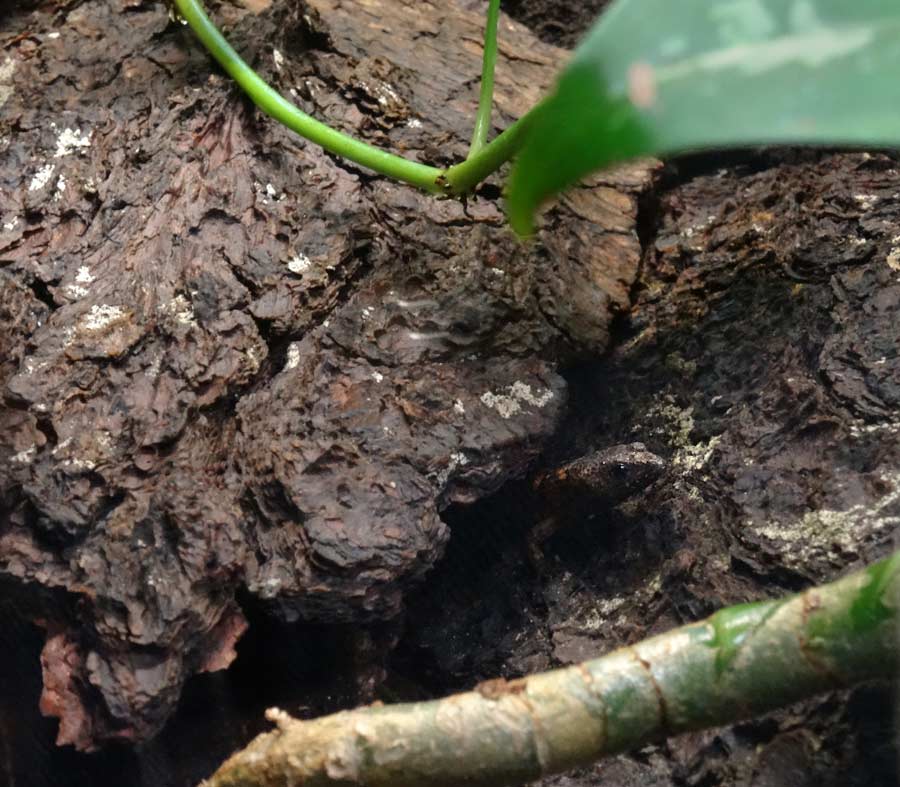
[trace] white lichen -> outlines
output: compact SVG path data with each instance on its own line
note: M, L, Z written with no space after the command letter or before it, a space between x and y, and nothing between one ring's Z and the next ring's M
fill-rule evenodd
M73 441L73 437L68 437L58 443L56 447L52 450L51 454L54 456L58 455L61 452L68 448L68 447Z
M540 409L546 406L555 396L554 392L548 389L541 391L533 392L531 386L521 381L517 381L504 392L486 392L480 397L480 401L486 406L497 411L502 418L509 419L522 411L523 405L528 405Z
M258 589L259 593L262 598L275 598L279 593L283 584L280 578L274 576L270 576L259 582Z
M195 315L193 309L192 303L182 294L178 294L170 301L161 307L162 312L173 317L178 324L189 326L196 325Z
M113 436L111 432L104 429L99 429L93 436L96 447L99 448L102 453L106 454L112 451L114 444Z
M44 368L48 365L47 361L36 362L34 358L29 356L23 359L22 364L22 369L25 375L30 375Z
M454 412L460 415L464 415L466 411L464 404L461 399L457 399L454 403L453 408Z
M260 368L262 359L259 348L255 345L251 345L246 352L246 356L251 374L255 374Z
M662 591L662 577L658 572L641 580L640 584L635 587L630 588L627 595L618 593L600 599L587 611L583 620L579 621L579 628L584 631L591 632L606 632L612 627L627 625L627 616L621 613L627 604L636 605L642 605L648 603Z
M154 357L152 357L145 369L145 375L150 379L154 380L158 378L161 370L163 358L164 357L163 353L160 353Z
M37 454L37 446L33 443L30 447L13 455L10 461L15 463L26 464L31 462Z
M852 506L842 511L825 508L805 513L798 521L789 522L769 520L762 522L748 521L747 526L752 532L771 541L790 546L781 554L787 564L794 567L803 567L816 560L834 561L857 553L859 545L879 533L896 530L900 525L898 506L900 502L900 474L882 475L881 480L890 490L877 500Z
M268 205L271 200L278 202L281 198L275 186L271 183L266 183L264 187L260 182L254 182L254 187L258 194L263 205Z
M381 383L384 379L384 375L377 371L373 370L371 374L371 378L377 383Z
M103 330L113 323L123 318L126 314L125 310L119 306L104 304L99 305L93 305L88 313L82 317L79 323L82 329L90 332Z
M599 601L596 607L596 611L600 616L607 617L614 613L625 604L625 598L619 595L615 595Z
M879 201L879 197L877 195L867 194L854 194L853 197L863 211L868 211Z
M900 435L900 419L896 419L877 423L868 423L861 421L851 424L849 430L852 437L857 439L883 435Z
M510 390L511 394L519 400L535 407L542 408L548 404L553 399L555 395L551 390L547 389L540 393L533 394L531 386L518 380L512 386Z
M297 253L293 255L287 262L287 266L289 271L295 274L300 275L311 267L312 261L306 255Z
M15 230L18 225L19 221L18 217L13 217L10 221L3 223L2 227L5 232L11 232Z
M707 217L699 223L684 228L681 232L681 234L684 238L689 239L693 238L695 234L705 232L716 222L717 217L713 215ZM753 228L762 233L763 229L757 229L755 225Z
M69 297L73 299L79 299L85 297L90 291L85 287L76 283L71 283L66 288L66 292Z
M521 405L517 400L509 396L487 392L482 395L481 400L483 404L488 407L496 410L503 418L508 419L515 415L521 411Z
M694 426L693 407L681 408L676 405L674 397L668 394L664 394L655 401L647 410L648 417L659 420L661 424L653 430L657 434L663 436L670 445L676 448L682 448L689 444L689 438Z
M46 186L51 179L55 170L55 165L47 163L40 167L32 178L29 185L29 191L36 191Z
M54 158L60 158L71 154L89 147L91 143L91 132L82 135L81 129L72 129L67 126L59 135L56 142L56 150L54 154Z
M89 459L74 457L64 460L61 464L66 469L78 472L94 470L97 464Z
M301 356L300 347L300 342L293 342L288 346L286 363L284 369L288 370L296 368L299 364Z
M696 471L706 467L721 439L721 435L716 435L705 443L687 444L683 445L672 457L672 464L680 467L687 471Z
M662 437L669 446L674 449L671 461L673 466L681 468L685 473L698 471L704 468L708 463L721 440L721 435L713 436L707 441L691 442L690 436L694 428L693 407L682 408L677 405L674 398L668 394L663 394L647 409L647 415L661 423L651 431ZM682 363L693 363L685 361L678 356Z
M443 486L448 481L450 476L457 468L465 466L469 464L469 459L463 452L453 452L450 456L446 467L436 474L436 481L439 486Z

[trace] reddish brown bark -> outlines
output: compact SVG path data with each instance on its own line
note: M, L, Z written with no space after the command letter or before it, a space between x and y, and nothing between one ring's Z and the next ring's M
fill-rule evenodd
M0 421L0 609L5 637L0 648L0 751L4 772L29 785L191 785L258 730L266 703L308 716L355 704L347 673L368 690L387 674L384 699L417 699L579 660L743 600L780 595L876 558L892 547L898 520L897 160L888 156L755 152L673 161L652 184L642 167L574 192L548 219L542 245L522 248L505 231L495 183L470 205L432 201L325 157L258 115L158 5L94 0L78 5L18 5L0 20ZM214 9L235 43L279 88L319 116L435 164L464 153L477 92L479 11L395 2L359 5L314 3L306 9L280 3L258 17L227 5ZM682 738L547 783L571 787L641 785L895 785L891 693L876 686L735 727ZM536 476L597 449L640 441L667 465L645 494L593 508L542 498L524 474L543 450ZM517 116L545 83L562 53L503 23L497 126ZM145 738L158 729L181 695L181 711L157 739L132 752L113 747L91 756L44 750L58 731L85 748L114 738ZM509 6L552 34L589 6L524 0ZM528 532L547 514L567 519L544 544L540 573L527 560ZM60 731L33 718L40 693L41 641L23 617L46 626L44 704L64 720ZM229 663L246 617L251 625L228 672L187 677ZM376 623L404 606L407 625Z
M0 265L3 406L0 412L0 573L20 587L43 586L70 599L76 616L52 621L68 647L45 650L47 675L65 675L66 701L45 703L63 716L63 741L88 750L112 738L146 739L167 719L189 674L226 666L245 624L233 598L241 587L295 619L356 622L389 619L400 612L403 596L441 556L448 534L438 512L449 503L476 500L527 469L557 425L567 396L558 363L605 349L611 314L625 308L637 269L636 194L648 181L648 167L636 166L572 193L550 221L544 242L525 247L507 231L494 188L472 202L438 201L346 166L261 117L213 67L188 31L170 23L161 5L109 1L10 19L3 39L25 23L30 35L11 46L4 106ZM461 157L478 93L480 14L413 3L317 1L306 6L279 5L259 16L223 6L219 15L237 46L278 88L319 117L407 155L438 162ZM507 20L503 28L496 122L505 125L538 97L563 55Z

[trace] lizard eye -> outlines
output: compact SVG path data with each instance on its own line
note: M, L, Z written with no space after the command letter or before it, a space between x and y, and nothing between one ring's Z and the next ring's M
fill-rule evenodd
M623 479L628 475L628 469L626 465L621 463L619 463L614 466L613 471L614 475L618 478Z

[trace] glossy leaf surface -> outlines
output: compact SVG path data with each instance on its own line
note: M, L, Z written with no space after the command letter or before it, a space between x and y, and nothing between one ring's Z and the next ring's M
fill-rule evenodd
M541 202L591 172L626 158L647 154L663 155L691 150L780 143L888 147L900 146L900 0L616 0L593 28L561 76L556 91L536 115L511 177L509 192L510 220L522 235L532 231L534 212Z

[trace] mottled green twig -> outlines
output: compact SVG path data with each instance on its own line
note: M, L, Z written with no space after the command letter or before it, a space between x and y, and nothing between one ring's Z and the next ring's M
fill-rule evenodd
M268 713L279 729L261 736L228 760L206 784L210 787L270 787L286 785L365 785L369 787L419 787L517 784L635 747L660 737L749 717L819 692L897 673L898 641L896 627L900 585L900 551L891 558L838 581L783 600L745 604L721 610L703 622L688 625L581 665L508 682L500 680L482 685L475 691L429 702L364 708L301 723L276 710Z
M482 70L479 101L469 154L469 158L478 153L486 144L491 122L494 82L494 74L498 48L497 39L500 0L489 0L489 4L485 32Z

